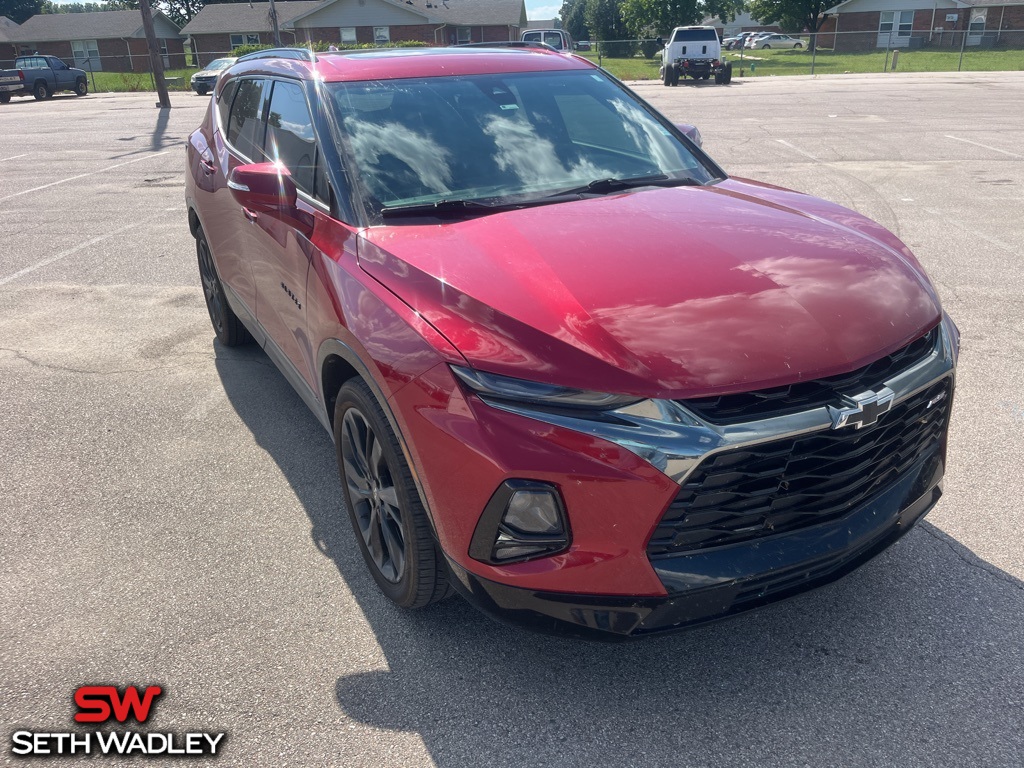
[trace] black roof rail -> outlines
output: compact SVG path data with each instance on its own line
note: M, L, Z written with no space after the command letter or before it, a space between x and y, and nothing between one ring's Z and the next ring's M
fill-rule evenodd
M263 49L239 57L239 62L271 58L282 58L313 62L317 61L316 55L311 50L304 48L283 48L277 48Z
M552 46L539 41L498 41L494 42L485 42L463 43L450 47L471 48L534 48L555 51L559 50Z

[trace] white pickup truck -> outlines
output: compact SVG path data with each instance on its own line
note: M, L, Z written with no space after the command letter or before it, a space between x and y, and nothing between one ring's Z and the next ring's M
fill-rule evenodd
M716 84L727 84L731 81L732 71L731 63L722 61L720 40L716 29L710 26L676 27L662 53L661 79L665 86L676 86L682 78L690 77L695 80L707 80L713 74Z

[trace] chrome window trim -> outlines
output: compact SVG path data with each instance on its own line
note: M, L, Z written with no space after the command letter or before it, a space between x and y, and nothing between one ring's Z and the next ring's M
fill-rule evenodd
M610 441L646 460L681 486L697 466L711 455L725 451L832 429L832 418L826 405L793 414L730 425L715 425L701 419L677 402L669 400L649 400L609 412L573 413L540 409L534 406L498 400L484 395L480 398L494 408ZM940 325L939 341L930 355L915 365L881 383L895 393L893 404L898 404L946 377L954 376L956 361L955 342L944 318Z

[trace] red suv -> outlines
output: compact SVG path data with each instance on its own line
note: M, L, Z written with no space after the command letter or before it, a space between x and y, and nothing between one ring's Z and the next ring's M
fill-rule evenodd
M322 54L280 50L242 59L219 79L204 124L190 136L186 196L209 313L221 344L260 343L335 440L344 496L358 545L381 591L401 607L423 607L455 590L492 615L543 630L606 638L636 636L708 622L833 581L885 549L928 511L940 496L959 337L917 260L893 234L857 213L803 194L726 176L684 133L607 74L584 60L551 51L512 47L391 50Z

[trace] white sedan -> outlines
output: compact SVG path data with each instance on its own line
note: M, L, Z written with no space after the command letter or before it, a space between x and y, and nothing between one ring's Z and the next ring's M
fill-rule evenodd
M746 47L753 49L798 49L803 48L803 43L800 39L781 34L773 34L752 39L747 42Z

